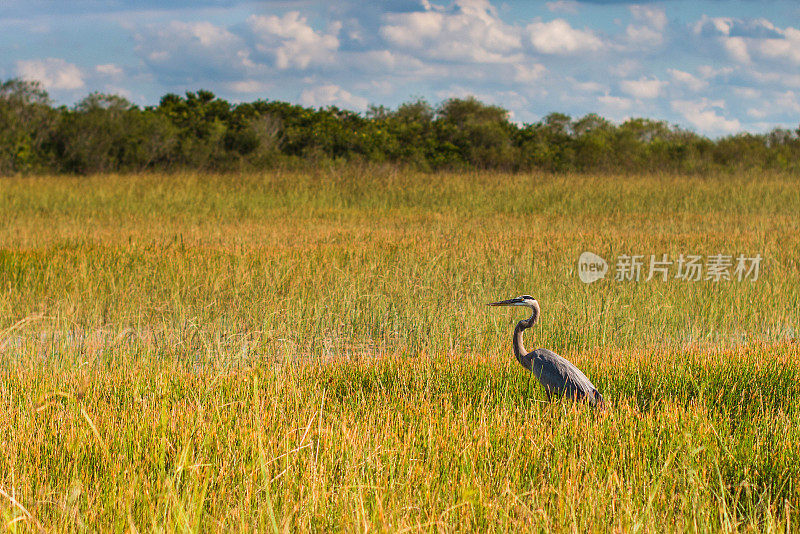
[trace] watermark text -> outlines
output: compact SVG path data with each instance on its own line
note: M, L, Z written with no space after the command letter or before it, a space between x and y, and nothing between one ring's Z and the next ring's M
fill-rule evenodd
M751 255L719 253L705 256L693 254L679 254L676 258L666 254L655 255L633 254L620 254L613 264L613 272L611 276L616 282L641 282L678 280L695 282L700 281L722 282L727 281L757 281L761 272L761 265L763 258L760 254ZM581 281L588 284L606 277L610 270L609 262L597 254L588 251L581 254L578 261L578 273Z

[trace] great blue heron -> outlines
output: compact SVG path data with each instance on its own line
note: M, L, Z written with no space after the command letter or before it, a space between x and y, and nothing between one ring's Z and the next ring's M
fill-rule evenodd
M564 395L577 400L584 400L599 408L605 408L603 397L586 376L574 365L564 358L547 349L539 348L528 353L523 344L523 332L534 325L538 320L540 313L540 307L537 301L529 295L524 295L519 297L488 304L492 306L521 306L530 308L532 312L531 316L518 322L515 328L513 336L513 348L515 357L524 368L533 373L542 385L547 393L548 401L552 401L551 394Z

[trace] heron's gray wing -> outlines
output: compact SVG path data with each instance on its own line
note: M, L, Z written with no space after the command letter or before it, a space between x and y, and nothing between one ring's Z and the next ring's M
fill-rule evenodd
M588 396L593 399L595 388L586 376L573 364L559 355L547 349L540 348L535 350L531 353L532 359L532 370L543 386L554 392L561 394L573 395L579 397Z

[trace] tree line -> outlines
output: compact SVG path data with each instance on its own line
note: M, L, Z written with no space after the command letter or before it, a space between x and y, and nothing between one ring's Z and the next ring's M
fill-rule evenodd
M507 110L469 98L453 98L434 106L421 99L402 104L396 110L373 105L364 115L333 106L320 109L267 100L232 104L205 90L163 96L157 106L139 107L117 95L92 93L72 107L54 106L45 90L37 83L13 78L0 84L0 175L35 173L77 173L191 169L221 171L315 164L332 161L399 164L423 170L479 168L512 171L543 170L547 171L628 172L668 171L685 173L749 169L800 170L800 130L776 129L766 134L743 133L714 140L665 122L642 118L633 118L617 125L594 113L577 119L553 112L537 123L519 125L510 121Z

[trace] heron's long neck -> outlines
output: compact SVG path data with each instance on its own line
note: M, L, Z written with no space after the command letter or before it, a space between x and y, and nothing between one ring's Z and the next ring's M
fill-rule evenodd
M533 326L538 319L540 310L538 304L532 308L532 314L530 318L519 321L516 326L514 331L513 342L514 355L521 365L526 369L531 370L531 358L528 357L528 353L524 346L523 334L525 330Z

